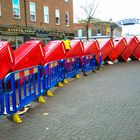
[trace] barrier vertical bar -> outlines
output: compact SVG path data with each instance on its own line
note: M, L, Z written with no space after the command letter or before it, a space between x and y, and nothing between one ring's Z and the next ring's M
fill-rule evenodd
M96 62L98 70L101 71L103 66L102 63L103 63L102 58L102 53L100 53L99 56L99 64L97 63Z
M0 78L0 115L3 115L4 111L4 93L2 84L2 80Z

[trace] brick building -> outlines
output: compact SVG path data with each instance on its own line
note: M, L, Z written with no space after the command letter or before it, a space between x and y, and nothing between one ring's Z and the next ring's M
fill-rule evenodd
M17 47L25 41L31 39L41 39L44 43L45 41L46 44L47 40L60 39L64 37L71 38L75 37L74 36L73 29L73 0L22 0L0 0L0 40L5 40L10 41L13 46L13 47Z
M111 29L110 22L104 21L97 19L92 19L90 23L89 22L89 26L88 33L89 39L106 38L110 37L111 33ZM75 37L76 39L80 39L85 40L86 38L86 27L85 22L80 21L79 23L75 23L74 26L74 31ZM115 27L113 31L113 36L116 37L120 37L122 32L122 28L118 26L114 23L111 23L115 25Z

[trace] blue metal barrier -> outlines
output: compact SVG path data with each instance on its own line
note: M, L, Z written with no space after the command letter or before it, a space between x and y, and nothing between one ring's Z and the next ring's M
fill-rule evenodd
M96 67L97 66L96 63L95 55L85 55L87 56L83 56L81 62L81 66L82 72L86 72L92 70L94 70Z
M4 111L4 93L2 84L2 80L0 80L0 115L3 115Z
M100 52L99 59L99 64L97 65L101 66L102 64L102 54Z
M71 58L66 58L61 61L62 63L62 69L63 79L70 78L76 76L77 73L78 75L79 71L79 62L77 57L73 57Z
M32 67L25 69L14 72L9 73L4 79L5 90L6 108L7 114L11 114L15 113L21 109L27 104L34 100L38 97L42 95L44 92L44 79L42 73L42 67L40 66L35 66L33 67Z
M61 62L59 61L52 61L54 62L47 63L44 67L44 76L45 86L45 90L49 90L51 88L55 86L60 82L63 80L62 77L62 73Z

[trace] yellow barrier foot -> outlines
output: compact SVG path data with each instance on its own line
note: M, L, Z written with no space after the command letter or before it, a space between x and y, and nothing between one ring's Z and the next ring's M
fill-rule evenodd
M99 71L102 71L102 68L100 66Z
M102 68L105 66L101 65L99 66Z
M64 79L63 83L64 81L64 84L68 84L68 80Z
M47 96L52 97L54 96L54 93L53 95L49 89L47 92Z
M96 73L96 70L94 69L91 71L94 73Z
M17 123L22 123L22 121L18 114L16 112L13 116L13 121Z
M38 102L43 103L45 103L46 102L42 96L39 96L38 98Z
M63 85L60 81L58 84L58 87L63 87Z
M81 77L77 74L76 77L78 79Z

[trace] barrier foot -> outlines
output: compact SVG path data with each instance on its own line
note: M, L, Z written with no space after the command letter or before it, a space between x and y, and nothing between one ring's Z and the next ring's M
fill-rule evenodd
M98 67L100 68L97 70L101 71L102 69L102 67Z
M45 103L46 102L42 96L39 96L38 98L38 102L43 103Z
M94 73L96 73L96 70L94 69L91 71Z
M87 76L89 75L85 72L83 72L83 76Z
M17 113L16 113L11 117L13 117L13 121L17 123L22 123L22 120L21 119Z
M102 68L105 66L101 65L99 66Z
M58 87L63 87L63 85L60 81L58 84Z
M75 78L79 79L80 77L77 73L75 77Z
M52 97L54 96L54 93L53 95L49 89L47 92L47 96Z
M68 80L65 79L63 80L64 84L68 84Z

